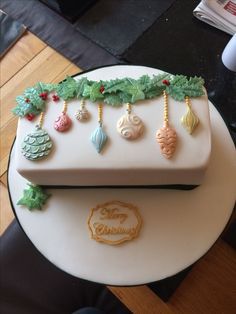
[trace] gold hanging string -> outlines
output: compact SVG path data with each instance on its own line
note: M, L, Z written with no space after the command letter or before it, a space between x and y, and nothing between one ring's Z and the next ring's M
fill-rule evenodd
M64 115L67 111L68 106L66 101L64 101L63 108L62 114L63 113Z
M38 123L38 127L41 128L42 128L44 117L44 112L43 110L40 114L39 122Z
M127 103L127 109L126 109L129 115L131 112L131 104L129 103Z
M169 122L168 117L168 96L165 90L163 91L164 103L164 126L168 126L168 120Z
M103 106L104 105L100 104L98 106L98 122L101 126L102 124L103 121L102 120L103 109Z

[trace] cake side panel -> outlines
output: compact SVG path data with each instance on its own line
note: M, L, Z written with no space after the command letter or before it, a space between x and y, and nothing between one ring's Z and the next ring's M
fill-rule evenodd
M54 102L50 100L47 105L43 128L48 132L53 142L53 150L47 158L37 161L28 161L20 152L21 143L26 135L33 130L37 121L31 122L26 119L20 119L18 126L16 143L17 151L17 169L20 174L35 183L45 185L86 185L93 186L95 180L97 185L117 185L176 184L201 184L208 164L211 148L209 111L206 93L203 97L191 99L192 109L197 115L200 121L199 125L192 135L188 134L181 124L181 118L186 112L186 103L178 102L169 97L169 119L171 127L175 129L178 136L176 151L170 161L161 154L159 145L155 139L157 130L163 126L163 97L138 102L132 106L132 112L141 118L144 124L144 134L136 140L130 141L123 139L117 131L116 125L119 118L126 113L125 107L116 108L104 105L103 113L104 129L108 137L108 141L101 154L97 153L90 140L91 133L98 127L97 104L86 101L86 107L90 113L90 118L88 122L82 123L78 122L74 116L80 105L80 100L68 101L68 114L72 120L72 127L68 132L62 133L56 131L53 126L55 120L61 113L64 101ZM137 78L145 74L152 76L158 74L158 70L145 67L117 66L99 69L82 75L94 80L119 78L127 76ZM78 75L77 79L82 78Z

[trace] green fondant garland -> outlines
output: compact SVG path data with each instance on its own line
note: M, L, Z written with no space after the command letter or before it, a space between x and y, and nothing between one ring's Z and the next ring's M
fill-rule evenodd
M13 113L21 117L23 117L29 114L38 115L41 111L45 110L46 102L40 95L42 93L54 91L56 92L58 96L64 100L68 100L76 98L81 99L87 99L93 102L100 101L111 106L120 106L125 103L135 103L141 100L154 98L160 96L164 91L176 100L179 101L183 101L185 96L194 97L202 96L204 93L203 87L204 81L201 77L192 77L188 78L183 75L171 75L167 73L162 73L162 74L150 76L144 75L137 80L130 78L117 79L106 81L92 81L84 77L79 80L76 80L68 75L65 80L58 84L47 84L40 82L33 87L26 89L23 94L16 98L17 106L13 109Z

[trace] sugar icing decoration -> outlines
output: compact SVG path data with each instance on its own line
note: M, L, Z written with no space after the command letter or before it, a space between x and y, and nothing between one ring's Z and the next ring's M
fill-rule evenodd
M91 141L98 153L102 153L101 152L107 141L108 137L103 128L103 122L102 118L103 108L102 104L99 104L98 107L98 126L93 132L91 135L90 139Z
M25 117L31 122L36 116L45 112L47 100L50 98L50 92L54 92L51 99L56 102L60 99L64 99L64 105L62 113L54 123L54 127L57 131L62 132L68 131L72 123L71 119L67 113L67 101L76 98L81 100L80 108L75 114L77 121L87 121L90 115L85 105L86 98L92 102L99 102L98 109L98 126L93 132L90 137L91 141L98 153L102 151L107 141L108 137L104 129L102 119L103 105L115 107L121 106L127 103L127 113L118 120L117 125L117 130L124 139L130 140L134 140L138 138L142 135L144 129L144 125L141 119L131 111L131 105L137 104L146 99L151 99L163 95L164 97L164 125L156 132L156 139L160 146L162 154L168 159L171 158L174 153L177 141L177 135L174 129L170 125L168 119L168 97L171 97L178 101L185 101L187 108L186 114L182 117L181 122L184 127L191 135L199 123L199 120L196 114L192 109L190 97L198 97L203 95L204 91L203 87L204 81L201 77L192 77L188 78L183 75L171 75L167 73L152 76L144 75L137 79L128 78L128 77L106 81L95 81L89 80L85 77L78 80L68 76L65 80L58 84L47 84L40 82L33 87L25 89L24 93L16 98L17 105L12 111L20 117ZM52 142L47 132L42 129L42 123L36 126L36 130L25 137L22 146L22 152L27 159L34 160L43 158L50 153L52 146Z
M32 161L42 159L49 155L52 149L53 145L52 141L49 135L46 130L42 129L43 120L44 114L44 112L41 112L39 122L35 127L35 130L27 135L25 137L21 145L21 151L24 156L28 159Z
M66 101L64 101L63 110L60 116L55 120L54 124L54 128L59 132L64 132L68 130L71 126L72 122L70 118L67 113L67 105Z
M35 209L40 210L42 210L42 208L46 203L48 199L50 196L41 186L28 183L28 188L23 190L23 195L17 203L17 205L21 205L26 207L31 211Z
M136 115L132 113L131 112L131 105L127 103L127 110L126 108L127 113L120 118L117 123L117 130L120 135L124 138L128 140L134 140L138 138L142 135L144 129L144 125L141 119Z
M86 100L82 99L80 104L80 108L75 114L75 116L78 121L83 122L87 121L90 117L89 111L86 108L85 101Z
M191 102L190 103L190 99L187 95L185 98L185 102L187 107L187 113L181 118L181 122L183 126L187 131L191 135L199 124L199 119L196 115L192 109Z
M158 129L156 135L156 139L160 146L161 151L162 155L168 159L172 157L175 151L177 140L177 136L176 131L172 128L171 128L169 124L168 111L168 97L166 91L163 91L164 105L164 124L162 128Z
M77 99L87 99L93 102L102 102L107 105L114 106L122 106L122 104L129 103L134 104L141 100L150 99L160 96L163 92L165 90L168 95L179 101L184 101L186 96L191 97L198 97L204 94L203 86L205 81L200 77L192 77L188 78L183 75L171 75L167 73L162 73L151 77L147 75L142 75L139 79L125 78L106 81L96 81L88 80L85 76L79 80L77 80L69 76L59 84L47 84L40 82L33 87L25 89L24 93L16 98L17 106L13 109L13 113L21 118L29 114L39 115L40 112L45 110L46 102L49 99L48 94L53 91L57 93L52 96L54 101L58 101L58 97L64 100ZM44 93L48 97L41 97Z
M88 219L88 227L90 234L91 238L98 242L100 242L111 245L117 245L137 238L140 232L142 224L142 219L138 207L132 204L119 201L111 201L101 204L100 204L90 210L90 213Z

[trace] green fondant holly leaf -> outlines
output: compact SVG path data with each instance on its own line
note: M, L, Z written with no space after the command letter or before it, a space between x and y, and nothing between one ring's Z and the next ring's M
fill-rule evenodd
M45 108L45 102L39 95L39 91L37 89L33 88L27 88L24 93L25 98L27 98L29 99L31 104L36 108L41 111L43 111Z
M37 115L42 111L40 110L39 110L35 107L29 102L26 101L27 98L23 96L17 96L16 99L17 105L12 111L12 112L20 117L23 117L28 114L31 113L35 115Z
M95 82L95 84L94 82L90 88L90 99L91 101L95 101L100 100L104 98L104 96L101 92L100 90L101 84L100 82Z
M77 80L76 96L77 98L81 98L83 95L84 89L86 85L89 85L89 82L87 78L85 77L83 78L78 81Z
M118 106L122 104L123 102L119 95L120 94L109 94L111 95L107 95L104 99L104 102L109 105L114 106Z
M163 90L166 88L162 86L158 87L160 86L156 87L153 87L148 90L145 94L145 98L148 99L154 98L162 94Z
M138 79L138 83L142 86L144 86L143 90L144 88L145 90L145 86L148 86L149 83L150 85L151 79L148 75L144 75L142 76Z
M200 77L198 77L194 76L196 77L191 77L189 78L187 86L184 87L185 93L186 96L193 97L198 97L203 95L204 93L203 87L204 85L204 79Z
M185 96L194 97L198 97L203 95L204 93L203 87L204 81L202 78L195 77L188 80L186 76L182 75L176 75L171 81L169 86L166 87L166 92L170 95L176 100L179 101L183 101L185 97Z
M56 89L57 85L58 84L52 84L48 83L38 82L36 86L37 90L38 90L39 94L43 92L50 92Z
M50 195L45 192L42 188L41 186L35 185L28 183L29 187L30 188L24 189L23 193L23 197L17 202L17 205L22 205L27 207L30 211L34 209L37 209L41 210L43 205L45 204Z
M171 76L169 73L160 73L162 74L154 75L153 77L152 84L156 86L163 86L163 80L170 80Z
M144 85L144 89L145 97L146 99L150 99L161 95L166 88L166 87L167 86L163 85L163 80L169 80L170 76L168 73L162 73L164 74L154 75L152 79Z
M125 90L127 93L131 95L131 103L134 103L139 100L145 99L145 95L141 88L140 84L136 81L136 80L128 78L127 81L128 82L127 86Z
M104 94L109 93L116 93L117 91L121 91L125 92L126 91L127 83L127 79L117 79L113 80L101 82L104 87Z
M118 93L119 98L121 99L121 103L119 104L131 103L132 99L132 96L130 94L119 92L121 93Z
M131 103L133 103L139 100L144 99L145 99L145 95L142 90L142 85L138 82L140 81L136 80L130 78L127 78L123 79L119 79L108 81L102 82L104 87L104 94L106 99L106 93L111 93L114 95L115 93L119 93L121 100L122 98L126 98L128 97ZM130 95L131 97L127 96Z
M91 90L91 86L87 84L84 84L83 92L82 93L82 97L87 98L91 97L90 96Z
M75 81L71 76L67 76L67 78L62 82L57 85L56 90L58 96L63 99L66 100L74 98L76 93L77 87L76 79Z

